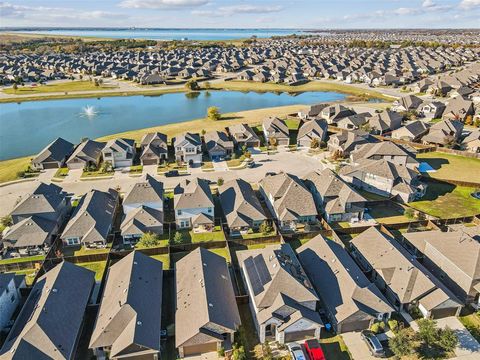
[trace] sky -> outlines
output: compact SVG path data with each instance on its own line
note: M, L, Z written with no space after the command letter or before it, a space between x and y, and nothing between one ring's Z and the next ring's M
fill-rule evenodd
M176 28L294 28L298 29L391 28L480 28L480 0L283 0L99 0L0 0L0 27L137 27Z

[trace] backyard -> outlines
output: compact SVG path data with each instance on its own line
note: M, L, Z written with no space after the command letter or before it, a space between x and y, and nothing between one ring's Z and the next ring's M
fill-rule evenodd
M424 175L438 179L451 180L457 180L469 182L480 182L480 159L477 159L437 152L421 153L417 155L417 160L420 162L426 162L436 171L434 172L424 173Z
M186 230L176 231L182 234L182 239L181 243L185 244L188 243L211 242L209 241L225 241L225 237L223 232L219 226L215 226L215 230L211 232L196 233L191 230Z
M77 263L76 265L83 267L92 271L95 272L95 281L101 281L102 278L106 267L106 261L97 261L93 262Z
M443 218L451 218L475 215L480 213L480 200L474 198L470 194L476 189L469 187L456 186L446 183L429 182L428 185L426 194L421 200L407 204L413 208L414 208L436 217Z

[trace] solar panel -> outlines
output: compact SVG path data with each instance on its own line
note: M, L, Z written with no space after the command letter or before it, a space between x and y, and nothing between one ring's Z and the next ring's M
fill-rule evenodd
M264 259L262 255L257 255L253 260L257 271L261 282L263 286L272 280L268 269Z
M261 282L257 271L252 257L248 257L244 262L244 266L248 276L252 289L253 292L255 296L259 294L263 291L263 286Z

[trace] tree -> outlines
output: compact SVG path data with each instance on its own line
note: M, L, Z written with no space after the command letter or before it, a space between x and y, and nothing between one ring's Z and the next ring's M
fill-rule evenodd
M173 243L176 244L182 244L184 241L184 237L182 232L178 231L176 231L173 239Z
M185 83L185 87L189 90L192 91L196 91L200 89L200 87L197 81L192 79Z
M395 333L397 332L399 328L399 324L397 320L393 319L389 319L391 320L388 320L388 326L393 333Z
M201 135L204 136L206 134L206 130L204 129L201 130Z
M244 154L245 158L250 159L251 157L252 156L250 151L245 151Z
M278 143L277 139L273 137L269 138L269 143L272 147L276 147Z
M273 230L272 226L266 221L264 221L260 226L260 232L264 235L266 235L272 232Z
M234 343L232 354L232 359L235 360L246 360L246 355L245 350L243 346L239 346L235 344Z
M418 337L428 346L435 343L438 337L438 331L436 327L436 323L434 320L430 319L419 319L417 322L419 328L418 333Z
M148 233L144 233L140 239L139 244L143 246L148 248L156 246L159 244L160 240L157 234L155 234L151 232L146 232Z
M408 208L404 211L404 215L409 219L413 219L415 215L415 213L413 209L412 208Z
M17 83L14 83L13 86L13 90L16 92L18 88L18 87Z
M218 186L222 186L224 183L224 179L220 177L219 179L218 177L217 184Z
M452 352L456 347L458 343L458 339L455 333L452 329L447 326L445 329L443 329L439 330L438 346L439 345L446 352Z
M319 147L320 145L319 139L315 137L311 139L310 147L311 149L315 149Z
M220 120L221 118L221 114L218 107L214 106L210 107L209 107L207 111L207 115L208 119L213 120Z
M13 225L13 220L11 215L6 215L0 219L0 225L4 226L5 227Z
M398 357L402 357L412 353L413 349L412 339L411 339L407 329L402 329L397 333L395 337L389 339L388 343L390 348L394 354Z

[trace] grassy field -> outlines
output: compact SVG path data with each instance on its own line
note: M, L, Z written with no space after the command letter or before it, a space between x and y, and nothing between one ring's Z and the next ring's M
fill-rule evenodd
M112 90L118 87L103 85L97 86L91 81L64 81L66 82L61 82L43 85L33 86L19 86L17 90L9 88L2 91L7 94L22 95L32 95L45 93L64 92L92 91L97 91Z
M476 189L468 187L455 186L447 183L434 183L432 182L428 184L426 195L420 201L416 201L408 204L412 207L433 216L441 218L451 218L475 215L480 213L480 200L475 199L470 194Z
M302 85L296 86L292 86L283 84L267 83L263 83L251 81L237 81L232 81L210 84L211 89L224 89L241 91L278 92L289 92L293 93L297 92L316 91L325 91L338 92L350 95L372 98L376 98L388 101L392 101L392 98L387 97L376 91L371 90L367 90L360 88L339 83L332 82L312 81Z
M31 157L30 156L8 160L0 161L0 183L11 181L19 179L18 173L25 170L29 164Z
M438 152L432 152L428 153L417 154L417 159L422 162L427 162L437 171L428 173L428 176L439 179L450 180L455 180L475 182L480 182L480 159L469 158L465 157Z

